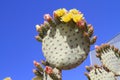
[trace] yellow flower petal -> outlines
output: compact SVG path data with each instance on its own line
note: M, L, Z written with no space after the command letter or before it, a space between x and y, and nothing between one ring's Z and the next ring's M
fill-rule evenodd
M55 15L57 15L59 17L63 16L67 11L64 7L63 9L59 9L55 11L54 10Z
M69 22L72 18L72 14L70 13L67 14L61 17L61 21L65 22Z
M72 9L68 12L75 14L78 14L80 12L76 9Z
M74 22L76 22L76 23L82 20L83 18L83 14L75 14L77 15L73 15L73 17L72 17Z
M7 78L4 78L4 80L13 80L9 77L5 77Z

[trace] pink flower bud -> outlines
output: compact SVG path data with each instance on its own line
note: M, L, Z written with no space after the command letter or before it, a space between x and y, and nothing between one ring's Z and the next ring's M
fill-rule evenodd
M85 24L85 22L83 20L76 23L78 24L76 25L80 26L84 26Z
M45 13L44 18L46 21L51 21L52 20L52 16L51 18L50 14L46 14Z
M45 68L46 73L49 74L53 73L53 69L51 67L47 66Z
M40 65L37 61L33 61L34 65L37 67L39 65Z

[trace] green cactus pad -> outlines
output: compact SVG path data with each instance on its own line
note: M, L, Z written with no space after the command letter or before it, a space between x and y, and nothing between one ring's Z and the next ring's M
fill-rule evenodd
M100 46L97 46L96 49L97 54L98 52L97 57L98 57L102 60L101 61L105 68L106 68L111 71L116 75L120 75L120 51L116 48L115 47L108 44L104 44Z
M75 32L76 28L74 28L66 24L60 24L55 27L57 28L53 28L49 30L48 30L47 34L44 38L42 44L42 48L47 61L48 62L52 65L61 69L69 69L73 68L77 66L81 63L82 63L85 58L86 58L89 51L90 43L83 35L82 31Z
M46 14L44 17L47 22L47 29L45 24L41 25L43 26L38 26L37 24L37 28L36 28L39 33L39 38L42 42L42 47L43 53L46 59L46 60L51 66L56 67L60 69L64 69L65 70L74 68L81 64L86 58L88 54L90 49L90 45L94 43L96 41L96 37L94 37L92 36L93 32L93 27L91 25L87 25L82 13L75 9L71 9L68 13L68 11L64 9L59 9L55 11L54 10L54 15L53 19L49 14ZM36 39L38 40L37 36ZM93 37L92 39L90 38Z
M99 66L95 67L97 66L93 67L87 67L87 69L89 72L90 73L85 73L85 74L88 78L90 80L116 80L115 75L111 72L106 71L106 70L101 67L97 67Z

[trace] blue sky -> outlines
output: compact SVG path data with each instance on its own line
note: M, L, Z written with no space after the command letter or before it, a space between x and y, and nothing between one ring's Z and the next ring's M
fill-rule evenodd
M99 45L108 41L113 38L116 34L120 33L120 1L118 0L0 0L0 80L1 80L5 77L10 76L14 80L31 80L31 78L35 75L32 73L32 69L35 68L33 64L33 60L35 60L39 61L44 58L42 54L43 54L41 50L41 43L37 42L34 38L34 36L38 34L37 33L35 29L35 25L43 23L43 15L50 12L51 16L53 11L59 8L65 8L69 10L70 9L75 8L79 10L83 13L84 13L85 19L94 26L95 32L94 34L98 36L98 39L95 45L97 44ZM67 71L63 71L63 80L87 80L87 79L84 75L85 70L84 66L89 65L90 65L89 55L88 58L78 67L74 69ZM94 44L91 48L91 51L94 47Z

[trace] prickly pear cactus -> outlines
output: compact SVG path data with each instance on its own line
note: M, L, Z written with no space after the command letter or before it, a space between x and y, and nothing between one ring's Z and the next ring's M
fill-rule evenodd
M110 71L112 71L115 75L119 75L120 77L120 53L119 49L118 49L111 45L107 44L104 44L100 46L96 46L97 57L100 59L104 67Z
M106 71L104 68L100 67L97 65L96 65L93 67L89 66L91 67L87 66L86 65L86 69L87 69L89 73L85 73L85 74L88 78L90 80L116 80L115 75L111 72Z
M81 64L86 58L90 50L90 45L94 43L96 40L96 36L92 37L93 33L93 27L90 25L88 25L84 18L82 13L75 9L72 9L68 11L67 10L63 8L64 9L59 9L55 11L54 10L53 17L52 17L48 14L45 15L44 18L46 21L41 25L36 25L36 28L39 33L39 35L35 37L38 41L42 41L42 49L47 62L51 65L49 66L60 68L58 69L63 69L65 70L74 68Z

